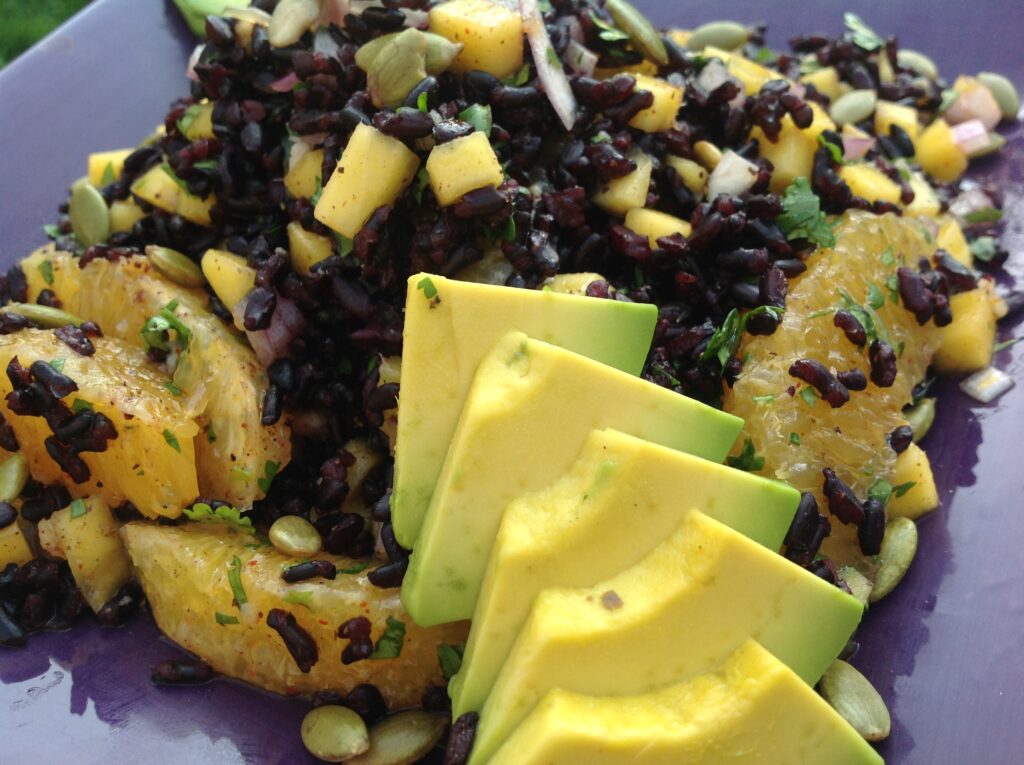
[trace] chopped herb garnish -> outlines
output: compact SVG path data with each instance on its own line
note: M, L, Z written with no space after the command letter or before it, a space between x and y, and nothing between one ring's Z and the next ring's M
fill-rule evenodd
M181 449L180 444L174 433L165 428L162 435L165 441L168 445L180 453Z
M192 331L173 314L178 305L178 300L172 300L156 315L149 318L141 331L142 338L147 349L154 348L165 351L176 350L180 352L187 350L192 339ZM173 330L175 338L171 339L169 333Z
M546 57L548 64L554 67L561 68L562 65L557 53L553 47L549 45L546 51Z
M590 140L591 144L609 143L613 140L611 137L606 131L602 130L595 134Z
M968 224L989 223L996 223L1003 219L1003 211L999 209L990 207L971 212L964 215L964 219Z
M233 529L241 530L250 533L255 533L251 519L242 515L241 511L232 506L224 505L220 506L215 509L206 503L195 503L192 507L183 509L184 515L192 521L203 523L222 523Z
M339 257L343 258L353 252L354 248L354 244L353 240L338 232L331 232L337 248Z
M309 590L289 590L284 597L285 602L301 605L313 611L313 593Z
M235 604L239 607L248 602L246 594L241 581L242 562L238 556L233 556L229 568L228 575L229 581L233 594Z
M112 162L108 162L105 167L101 176L100 185L102 187L108 186L116 181L115 173Z
M768 404L774 402L776 396L769 394L766 395L752 396L752 400L757 404Z
M264 493L268 492L272 481L277 474L280 468L280 462L271 461L267 461L264 466L264 476L257 481L259 487Z
M759 50L754 58L755 62L764 65L774 65L778 59L778 54L769 48L765 47Z
M895 259L892 247L890 246L882 253L881 258L882 263L887 266L891 266L895 263Z
M792 431L789 435L789 442L793 445L797 446L801 445L801 439L798 433Z
M164 388L168 390L172 395L176 396L180 396L183 390L169 378L164 384Z
M94 407L92 403L86 400L79 398L75 398L72 403L72 412L76 414L85 411L93 411Z
M202 107L200 104L192 104L177 122L177 126L180 132L187 137L188 130L201 113Z
M73 519L80 517L86 514L87 508L85 501L81 498L77 498L70 504L70 517Z
M723 370L735 353L740 341L740 337L745 329L750 318L762 313L773 315L777 319L781 318L784 309L772 306L760 306L742 315L734 308L727 315L721 326L710 339L701 357L702 361L707 362L716 357Z
M873 282L869 284L867 294L867 302L870 307L876 310L884 306L886 298L880 287Z
M449 680L457 674L461 668L465 647L464 645L439 644L436 650L439 663L445 680Z
M425 113L429 111L428 98L428 94L425 90L417 96L417 109L421 112Z
M459 118L473 126L474 130L483 134L489 136L493 127L492 113L490 105L473 104L458 114Z
M239 619L234 616L216 612L214 617L218 625L234 625L239 624Z
M218 161L211 159L196 162L191 166L195 169L202 170L216 170L218 166Z
M426 298L431 300L437 296L437 290L431 278L428 276L420 280L417 284L417 288L423 291Z
M358 563L350 567L342 569L342 568L337 569L337 573L352 575L360 573L368 568L370 564L365 562L363 563Z
M819 198L812 190L806 178L798 177L787 187L783 200L783 213L777 218L777 223L789 239L807 239L823 247L833 247L836 242L834 234L825 214L821 211Z
M820 309L812 312L808 315L808 319L812 319L819 318L823 316L835 314L838 309L834 307L828 307L830 308Z
M893 486L892 489L893 494L898 498L903 496L912 489L916 485L916 481L909 481L904 483Z
M996 353L1012 346L1024 338L1019 337L1004 341L995 343L993 347L993 353Z
M61 234L58 226L54 224L45 224L42 228L47 237L53 240L57 239Z
M388 615L385 631L376 643L374 652L368 657L372 659L389 659L399 657L402 651L406 629L404 622Z
M414 183L412 187L412 191L414 198L418 204L422 203L423 194L429 183L429 175L427 172L425 167L421 167L418 171Z
M519 87L524 85L529 81L531 72L529 64L524 64L515 74L502 80L503 84L511 85Z
M763 456L756 455L754 444L751 439L746 438L741 452L737 457L729 456L726 463L731 467L746 471L757 471L764 467L765 460Z
M503 228L501 234L501 240L509 242L514 241L516 237L516 226L514 216L510 215Z
M245 480L251 480L253 476L252 471L247 467L243 465L236 465L231 468L231 474L235 477Z
M323 191L322 177L317 174L316 180L316 184L314 192L310 198L310 203L314 208L318 203L322 195Z
M187 193L190 193L187 182L182 179L174 172L169 163L165 162L161 164L161 168L174 182L178 186Z
M594 24L600 31L598 37L605 42L623 42L629 40L629 35L600 18L595 12L591 11L590 16Z
M889 292L889 299L894 304L898 304L900 300L899 282L898 277L893 273L892 275L888 276L885 283L886 284L886 288Z
M959 97L959 93L955 90L951 89L946 89L941 92L940 104L937 111L941 114L947 111Z
M814 407L818 399L818 396L814 389L809 386L804 386L798 393L808 406Z
M893 492L893 488L891 484L884 479L878 478L868 491L869 498L880 502L883 506L887 505Z
M273 545L267 540L262 539L257 542L251 543L247 543L243 545L246 548L252 550L256 550L260 549L264 547L270 547Z
M827 150L831 155L834 162L841 165L845 164L843 147L829 140L825 136L823 132L817 136L817 141L819 145Z
M65 363L65 359L61 358L56 358L48 362L51 367L59 373L62 373Z
M851 41L856 45L866 51L871 52L879 49L884 46L885 42L880 36L864 23L862 19L855 14L848 12L844 14L844 22Z
M206 437L209 443L215 443L218 437L213 423L212 422L207 426L206 433Z
M44 280L48 285L52 286L54 283L54 274L52 261L48 260L44 260L38 265L38 269Z
M995 258L998 252L997 242L995 237L985 235L979 237L970 243L970 250L974 258L984 262L990 262Z

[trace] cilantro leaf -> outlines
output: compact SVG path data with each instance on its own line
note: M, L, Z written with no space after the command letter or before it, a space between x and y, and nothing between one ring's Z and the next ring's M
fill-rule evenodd
M789 435L789 442L793 445L797 446L801 445L801 439L798 433L792 431Z
M741 336L751 318L762 313L773 315L776 319L780 319L785 309L772 306L760 306L741 315L736 309L732 309L727 315L720 328L712 335L701 357L702 362L708 362L716 358L723 370L735 353L740 341Z
M885 305L885 295L879 286L872 282L868 284L867 302L870 307L876 310Z
M843 147L829 140L823 132L817 136L817 141L820 146L828 150L831 155L834 162L840 165L845 164Z
M907 482L893 486L892 489L893 494L897 497L902 497L916 485L916 481L907 481Z
M460 670L464 654L465 645L438 644L436 650L437 656L443 675L446 680L450 680Z
M337 573L351 575L360 573L368 568L370 564L367 562L361 562L363 563L358 563L348 568L340 569L342 568L337 569Z
M595 12L591 11L590 16L595 26L600 30L598 35L600 39L606 42L621 42L628 41L629 37L626 33L609 23L600 18Z
M144 325L141 331L142 338L147 349L154 348L165 351L175 350L181 352L187 350L192 338L192 332L182 321L175 316L174 312L177 307L177 301L171 301L156 315L149 318ZM170 336L171 331L175 332L172 340Z
M85 502L82 498L77 498L70 504L70 516L72 519L80 517L87 513L87 507Z
M46 224L43 226L43 230L47 237L54 241L56 239L60 236L60 232L58 226L54 224Z
M240 607L249 601L241 581L242 562L238 556L233 556L229 568L228 575L229 581L233 594L235 604Z
M314 192L310 198L310 203L314 208L318 204L323 192L323 187L321 175L317 175L316 180L316 186Z
M309 590L289 590L284 597L285 602L301 605L313 611L313 592Z
M751 439L747 438L739 456L734 457L730 455L727 459L727 464L731 467L746 471L756 471L760 470L764 467L765 461L763 456L756 455L754 444Z
M112 162L108 162L104 169L101 177L100 186L103 187L107 186L115 182L116 180L115 174Z
M79 398L74 398L72 405L72 412L76 414L86 410L93 411L94 407L92 403L86 400Z
M804 386L798 393L808 406L812 407L817 403L818 396L815 390L809 386Z
M354 248L354 244L353 240L337 232L332 232L332 235L338 250L338 255L343 258L353 252Z
M996 208L989 207L971 212L964 215L964 220L968 223L972 224L983 223L996 223L1002 220L1003 216L1003 211Z
M868 494L869 498L880 502L883 506L887 505L893 493L893 488L891 484L884 479L879 478L875 482L869 489Z
M425 113L429 111L428 98L428 94L425 90L417 96L417 109L421 112Z
M269 491L270 485L280 468L280 462L271 461L267 461L264 466L264 476L257 481L259 487L265 494Z
M233 625L241 623L237 617L219 612L215 612L215 617L216 623L223 626L226 625Z
M549 65L556 68L561 68L562 64L554 47L549 45L546 51L546 60Z
M165 162L160 165L161 168L174 182L178 186L187 193L190 193L187 182L178 176L173 170L168 162Z
M162 434L165 441L170 447L180 453L181 449L180 444L173 432L165 428Z
M231 528L255 534L251 518L242 515L241 511L231 506L225 505L220 506L215 509L206 503L195 503L192 507L183 509L184 514L189 520L202 523L223 523Z
M199 104L193 104L187 108L185 112L177 122L177 126L182 135L188 137L188 130L201 113L203 107Z
M417 289L422 290L425 296L429 300L434 299L438 293L436 288L431 278L428 276L420 280L417 284Z
M48 260L44 260L38 264L38 269L44 280L48 285L52 286L54 283L54 274L52 261Z
M47 363L58 373L62 373L66 360L62 358L56 358Z
M374 652L370 655L368 659L388 659L400 657L403 648L406 629L404 622L388 615L385 631L376 643Z
M989 262L993 260L998 253L998 248L996 239L991 236L981 236L970 243L970 249L973 257L983 262Z
M798 177L787 187L783 200L783 213L777 218L777 223L789 239L807 239L823 247L833 247L836 241L833 231L820 207L820 200L810 187L808 180L803 177Z
M489 136L493 127L492 113L490 105L473 104L458 114L458 118L473 126L474 130L483 134Z
M884 39L867 26L860 17L853 13L848 12L844 14L844 22L851 41L856 45L866 51L871 52L883 47L885 43Z

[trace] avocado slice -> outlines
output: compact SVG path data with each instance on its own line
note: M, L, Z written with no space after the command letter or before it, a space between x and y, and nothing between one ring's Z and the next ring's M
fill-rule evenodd
M556 293L456 281L433 275L417 274L408 279L392 511L393 528L398 541L407 548L414 547L473 376L482 358L505 333L515 329L634 375L641 373L650 345L658 312L655 306Z
M613 430L592 431L572 469L551 486L517 499L506 508L487 568L460 671L449 686L455 716L480 710L538 592L548 587L585 587L616 575L635 564L672 533L693 506L776 552L780 547L799 503L800 493L788 485L705 460Z
M615 428L714 461L722 461L742 426L740 419L570 351L512 332L501 339L479 365L403 584L402 599L411 616L423 626L471 618L503 511L517 496L549 485L570 468L592 429Z
M590 697L559 689L550 691L490 761L490 765L617 765L642 761L646 765L734 765L740 761L766 764L797 763L804 765L883 765L882 757L831 706L756 641L748 640L732 655L721 669L646 695L618 697Z
M537 598L482 710L470 765L486 762L549 690L556 688L589 695L633 695L646 693L715 669L748 638L755 639L812 686L845 645L863 613L861 602L829 583L695 509L688 513L676 531L637 565L589 589L544 589Z

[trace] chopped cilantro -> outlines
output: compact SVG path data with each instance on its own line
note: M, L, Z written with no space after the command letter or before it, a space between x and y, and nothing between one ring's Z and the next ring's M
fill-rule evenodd
M360 573L368 568L370 564L365 562L361 563L358 563L350 567L342 569L338 568L336 573L352 575Z
M316 180L316 184L314 192L310 198L311 205L315 207L319 202L323 192L322 176L317 175Z
M87 507L84 500L80 498L76 498L70 505L70 516L72 519L80 517L86 514L87 510Z
M438 295L437 290L431 278L428 276L420 280L417 284L417 288L423 291L425 296L428 300L433 299Z
M240 510L228 505L223 505L214 509L209 504L201 502L183 510L186 517L193 521L203 523L222 523L233 529L245 531L249 533L255 533L251 519L242 515Z
M213 423L211 422L207 427L206 432L206 436L208 443L215 443L218 437Z
M613 140L611 137L606 131L602 130L591 137L590 142L593 144L605 143L609 143Z
M880 287L873 282L868 284L867 298L867 302L870 307L876 310L884 306L886 298Z
M548 64L553 67L560 68L562 65L557 53L553 46L549 45L546 51L546 59Z
M187 193L190 193L187 182L180 178L173 170L168 162L163 162L160 167L174 182L178 186Z
M172 300L158 314L151 317L147 320L141 331L142 338L147 349L154 348L165 351L185 351L189 346L192 336L192 331L173 314L178 305L178 300ZM170 339L170 331L174 331L174 339Z
M414 198L418 204L422 203L423 194L429 183L429 175L425 167L421 167L418 171L414 183L412 187L412 191Z
M783 200L783 212L776 221L789 239L798 239L805 238L823 247L833 247L837 241L825 215L820 208L820 200L812 190L807 179L799 176L787 187Z
M280 462L270 461L266 461L264 467L264 477L258 479L257 483L260 489L265 493L269 492L270 485L280 468Z
M54 284L54 274L52 261L48 260L44 260L38 265L38 269L46 283L51 286Z
M176 451L180 453L181 450L180 444L174 433L165 428L162 434L166 443Z
M60 235L59 227L54 224L45 224L42 228L47 237L51 239L57 239Z
M804 386L798 393L808 406L813 407L816 403L818 396L815 390L809 386Z
M492 113L490 105L477 104L473 104L458 114L459 118L473 126L474 130L483 134L489 136L493 127Z
M164 384L164 388L168 390L172 395L176 396L180 396L182 392L182 389L170 379L167 379Z
M270 547L273 545L267 540L262 539L257 542L251 543L247 543L243 545L246 548L252 550L257 550L264 547Z
M417 96L417 109L421 112L425 113L429 111L428 98L428 94L425 90Z
M797 446L801 445L801 439L798 433L792 431L789 435L789 442L793 445Z
M61 358L56 358L48 362L51 367L59 373L62 373L65 363L65 359Z
M760 306L742 315L734 308L727 315L721 326L711 337L700 359L705 362L717 358L723 370L736 351L739 344L742 333L745 329L750 318L762 313L772 314L777 319L781 317L784 309L771 306Z
M459 672L462 663L465 647L464 645L438 644L436 651L438 660L445 680L451 680L452 677Z
M878 478L868 491L869 498L880 502L883 506L887 505L893 492L893 488L891 484L884 479Z
M79 398L74 398L72 405L72 412L76 414L83 411L91 411L95 408L92 403L86 400Z
M778 59L778 54L769 48L764 47L759 50L754 58L755 62L764 65L774 65Z
M101 176L100 185L102 187L108 186L116 181L115 173L112 162L108 162L105 167Z
M817 136L817 141L820 146L828 150L832 157L833 161L840 165L844 164L844 152L841 146L831 141L822 133Z
M384 632L377 642L374 651L368 658L372 659L389 659L399 657L402 651L406 630L404 622L388 615L387 624Z
M974 258L983 262L990 262L995 258L998 252L997 242L995 238L991 236L981 236L970 243L970 250Z
M763 456L756 455L754 445L751 439L747 438L739 456L734 457L730 455L727 459L727 464L731 467L746 471L756 471L763 468L765 461Z
M196 162L191 166L195 169L204 170L216 170L218 166L218 161L211 159Z
M1002 210L990 207L971 212L964 215L964 219L968 224L989 223L996 223L1002 220L1003 214Z
M856 45L866 51L871 52L879 49L884 46L885 42L880 36L864 23L860 17L853 13L848 12L844 14L844 22L851 41Z
M996 353L1005 349L1012 346L1024 338L1019 337L996 343L993 347L993 353Z
M187 136L188 130L201 113L203 107L199 104L192 104L177 122L177 126L182 135Z
M898 498L904 496L908 492L916 485L916 481L907 481L907 482L893 486L892 489L893 494Z
M629 40L629 35L600 18L595 12L591 11L590 16L595 26L600 30L598 35L600 39L606 42L623 42Z
M940 114L947 111L959 97L959 93L955 90L951 89L946 89L941 92L941 98L938 110Z
M514 216L510 215L502 229L501 236L501 240L508 242L514 241L516 237L516 226Z
M886 266L891 266L895 263L895 259L893 250L891 246L882 253L881 258L881 262Z
M233 594L235 604L239 607L248 602L247 596L243 587L241 580L242 563L238 556L233 556L229 568L228 575L229 581Z
M894 274L892 274L886 278L886 287L889 292L889 299L894 304L898 304L900 300L899 282L898 277Z
M234 616L216 612L214 617L218 625L232 625L239 624L239 619Z
M232 476L245 480L250 480L253 476L252 471L247 467L243 465L234 465L231 469Z
M354 248L354 244L353 240L338 232L331 232L336 245L339 257L343 258L353 252Z
M313 593L309 590L289 590L284 597L285 602L301 605L313 611Z
M381 358L380 354L373 354L369 359L366 366L366 374L368 375L372 374L380 362Z
M531 75L530 64L524 64L511 78L507 78L508 81L502 81L506 84L510 84L517 87L525 85L529 80Z
M769 394L766 395L752 396L752 400L758 404L768 404L774 402L776 396Z

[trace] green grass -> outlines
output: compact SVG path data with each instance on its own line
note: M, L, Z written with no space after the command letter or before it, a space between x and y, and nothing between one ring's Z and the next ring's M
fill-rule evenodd
M65 20L85 6L89 0L0 0L0 48L0 68L6 64Z

